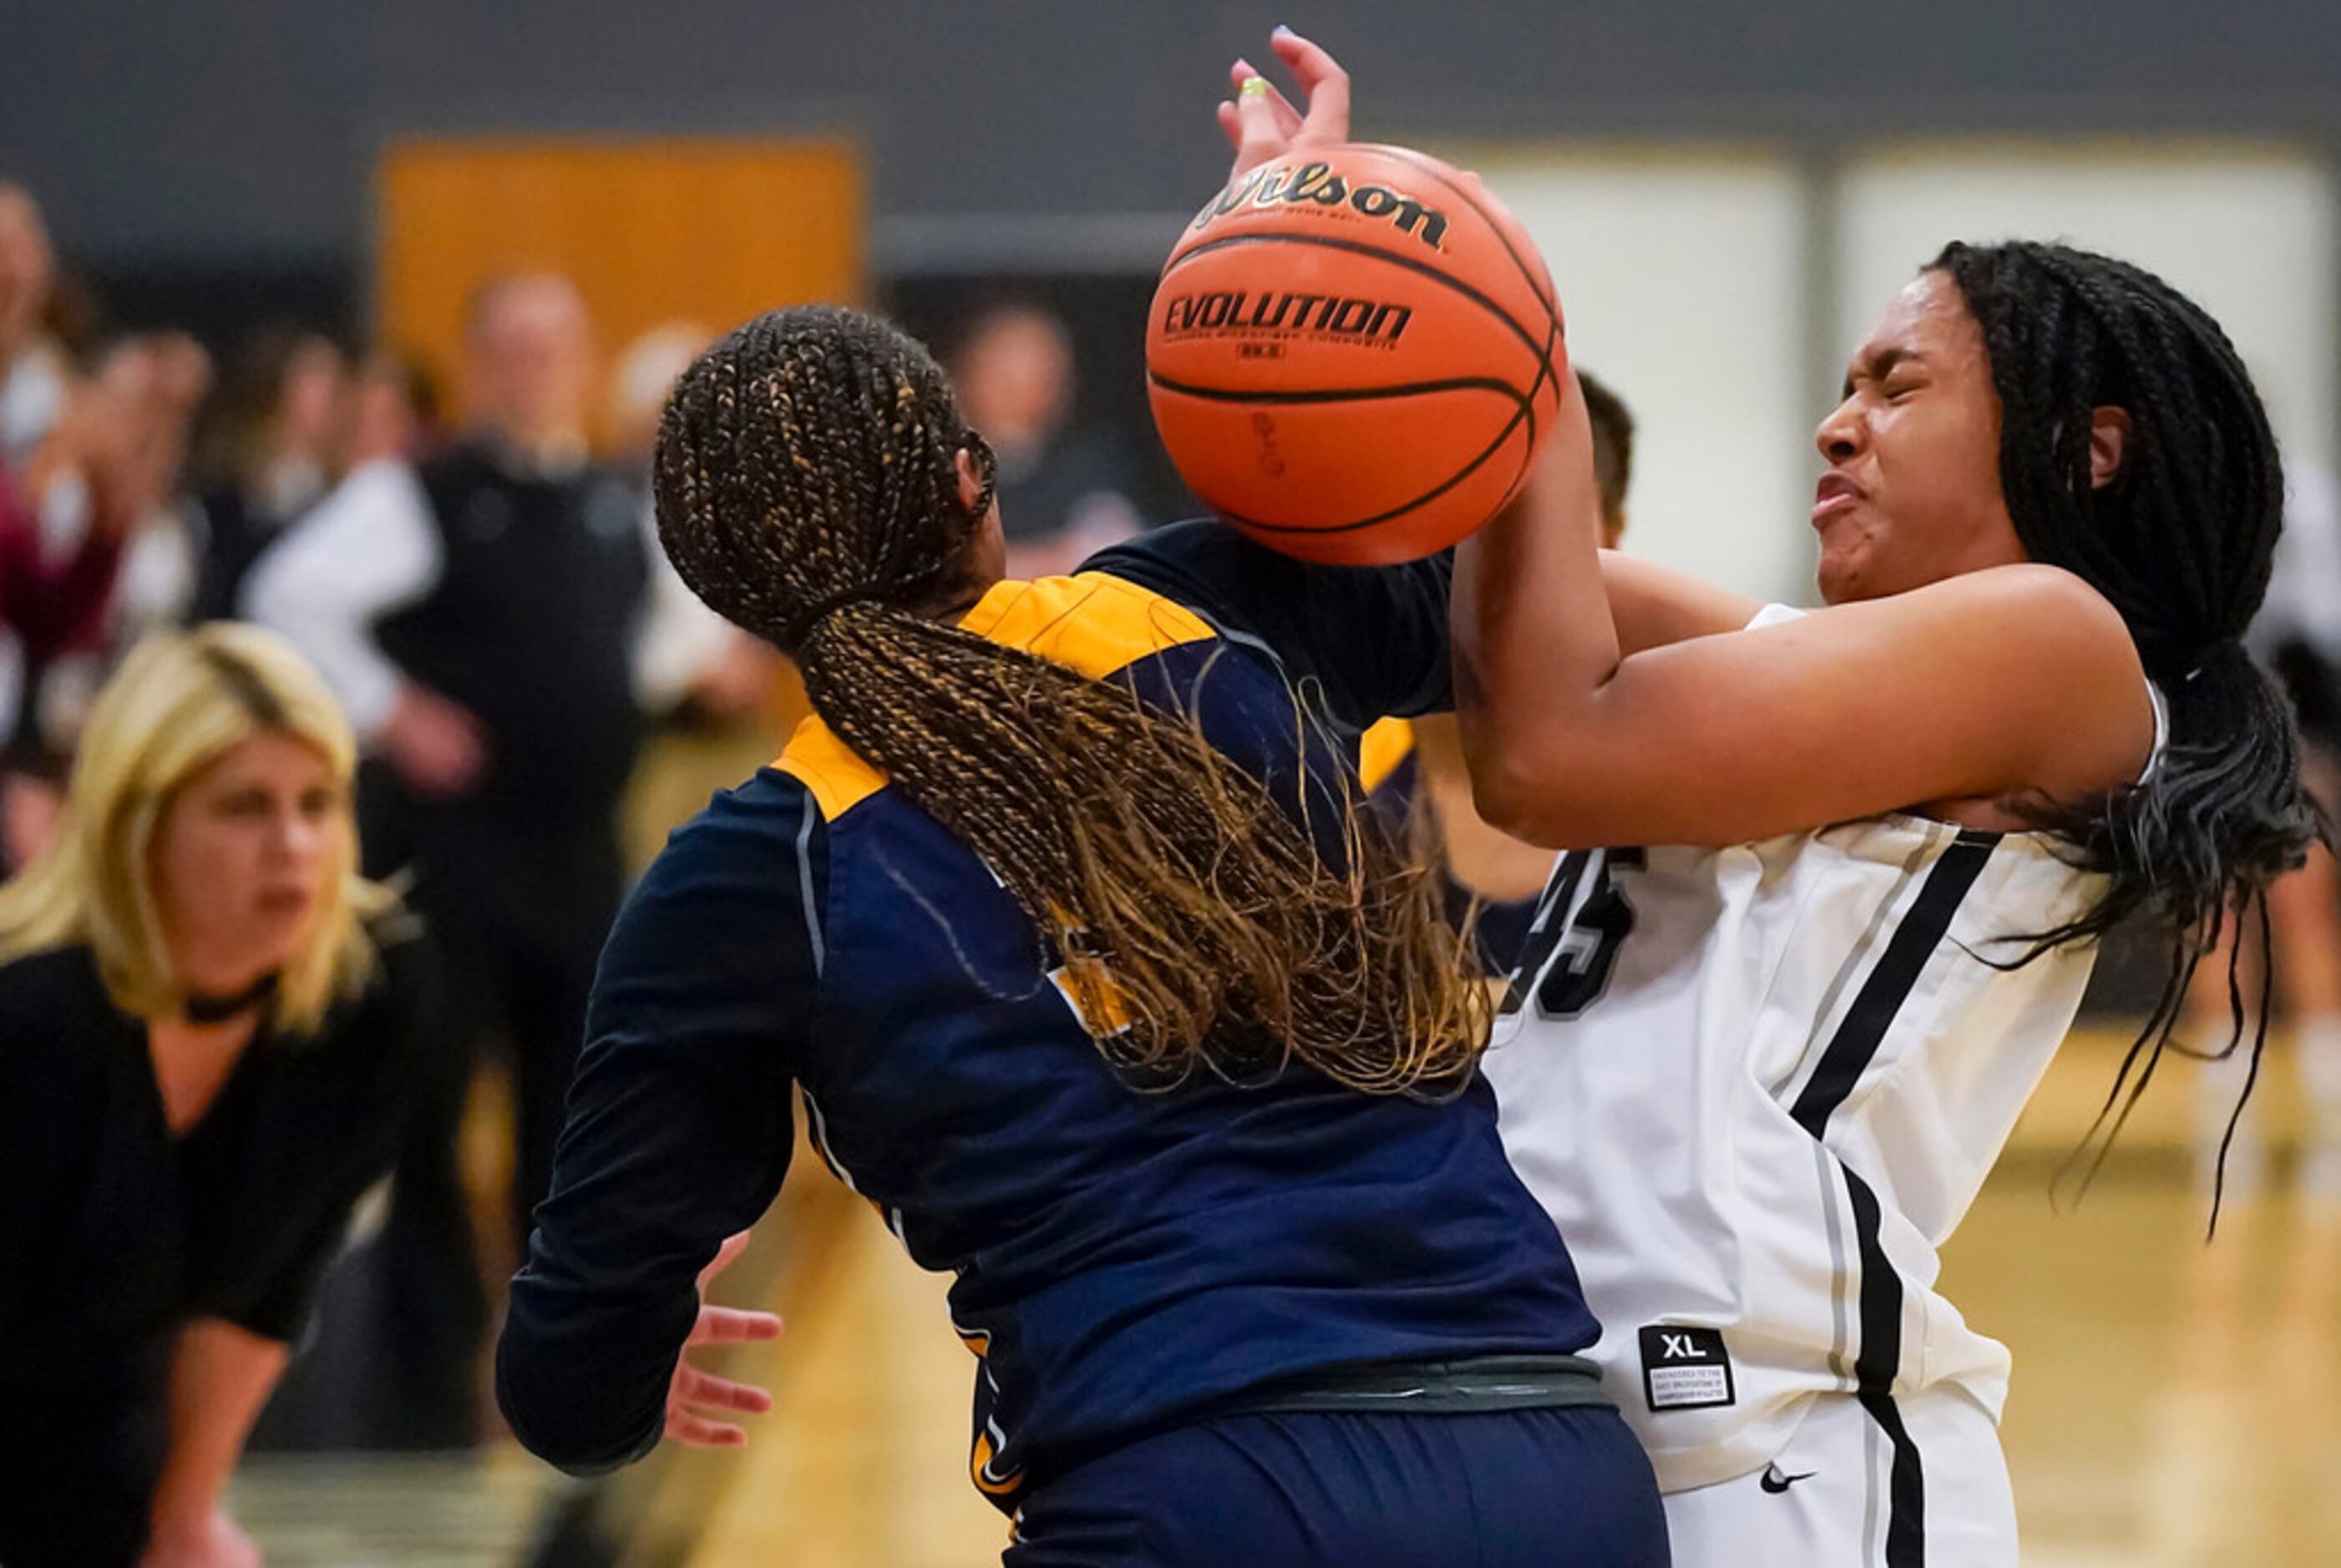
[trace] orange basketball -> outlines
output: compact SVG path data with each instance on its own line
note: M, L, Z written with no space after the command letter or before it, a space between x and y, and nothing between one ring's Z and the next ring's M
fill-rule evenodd
M1189 487L1230 522L1272 548L1311 561L1371 566L1420 558L1449 546L1483 524L1518 490L1551 424L1568 369L1559 314L1548 267L1517 221L1471 176L1422 154L1390 146L1350 144L1291 154L1257 168L1228 187L1193 221L1164 267L1149 318L1147 357L1152 412L1167 450Z

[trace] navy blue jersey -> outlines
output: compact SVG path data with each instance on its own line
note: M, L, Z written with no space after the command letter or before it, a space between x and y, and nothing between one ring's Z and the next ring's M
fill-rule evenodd
M1391 716L1371 725L1360 738L1359 771L1370 817L1388 832L1400 834L1411 831L1410 817L1420 806L1428 783L1413 723L1407 718ZM1442 868L1441 873L1449 915L1459 929L1469 920L1472 940L1489 977L1508 981L1525 945L1539 898L1536 896L1512 900L1483 900Z
M497 1379L505 1413L527 1446L569 1469L591 1472L635 1458L657 1441L669 1375L697 1307L693 1278L723 1237L757 1219L779 1189L792 1145L792 1091L802 1096L812 1143L923 1266L950 1274L953 1321L978 1358L972 1473L981 1490L1010 1508L1033 1469L1336 1366L1579 1351L1598 1336L1559 1235L1506 1164L1486 1083L1445 1106L1356 1093L1297 1067L1269 1084L1237 1088L1204 1074L1169 1092L1138 1093L1110 1071L1051 973L1057 956L985 866L815 719L800 728L782 759L678 831L630 899L604 953L551 1194L513 1295ZM1370 572L1302 568L1212 524L1188 524L1105 553L1077 577L997 585L963 620L966 629L1194 713L1215 745L1291 800L1326 770L1354 768L1354 734L1374 718L1446 697L1444 563ZM1305 692L1313 723L1296 722L1293 692Z

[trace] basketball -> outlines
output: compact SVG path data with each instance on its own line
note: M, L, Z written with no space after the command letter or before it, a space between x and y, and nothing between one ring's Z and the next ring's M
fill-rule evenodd
M1289 154L1248 172L1201 210L1168 259L1151 305L1146 347L1151 411L1164 445L1186 484L1229 523L1275 550L1314 562L1374 566L1424 557L1473 532L1520 486L1555 416L1567 364L1559 313L1548 267L1517 220L1472 176L1423 154L1388 145L1348 144Z

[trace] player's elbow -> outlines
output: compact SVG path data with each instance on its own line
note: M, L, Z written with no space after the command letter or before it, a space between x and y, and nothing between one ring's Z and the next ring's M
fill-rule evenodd
M1559 849L1581 847L1585 807L1598 803L1581 799L1575 771L1518 744L1490 746L1470 758L1469 764L1474 809L1487 824L1515 839L1543 848Z
M589 1360L561 1357L517 1335L508 1324L496 1346L494 1386L498 1407L515 1438L533 1455L570 1475L584 1478L603 1476L643 1458L655 1446L663 1428L663 1394L644 1411L627 1408L637 1401L613 1401L612 1382Z

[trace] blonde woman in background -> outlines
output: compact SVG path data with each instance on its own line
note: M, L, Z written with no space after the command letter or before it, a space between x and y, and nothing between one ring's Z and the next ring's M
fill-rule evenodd
M359 878L349 797L354 743L332 695L285 643L259 629L225 624L149 638L134 649L93 707L55 840L0 893L0 1559L11 1566L227 1568L261 1560L219 1501L249 1426L281 1374L314 1277L338 1245L352 1202L386 1166L405 1107L438 1066L425 1029L426 956L389 889Z

